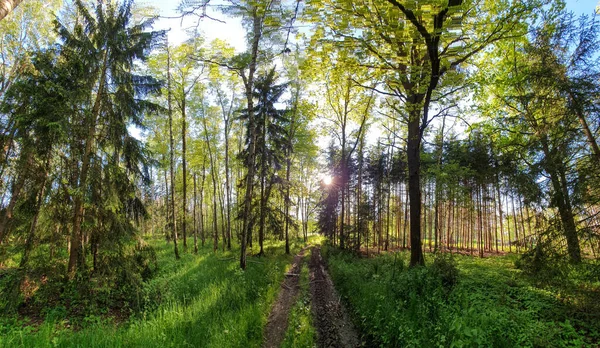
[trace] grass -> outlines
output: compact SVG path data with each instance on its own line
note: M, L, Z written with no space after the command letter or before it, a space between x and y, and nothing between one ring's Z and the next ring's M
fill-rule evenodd
M458 347L469 346L504 347L597 347L600 340L600 308L588 306L598 299L600 283L576 281L576 288L569 286L546 286L528 277L514 267L515 256L493 257L483 259L457 255L452 260L442 259L434 262L432 254L427 254L427 267L407 268L409 253L385 254L369 259L359 259L349 254L328 248L324 248L330 272L338 290L350 305L357 325L367 334L371 346L400 347ZM588 289L586 293L581 292L582 288Z
M138 295L141 302L149 304L146 310L120 324L110 318L92 315L83 318L84 323L72 323L63 310L49 310L45 321L39 326L22 326L23 321L6 318L0 321L0 347L157 347L259 347L262 341L262 331L272 304L276 297L283 274L292 257L284 254L282 242L269 242L266 248L267 257L261 258L250 257L246 272L238 268L238 251L213 253L210 246L200 249L198 255L183 253L180 261L174 259L172 247L161 240L154 240L150 243L156 248L159 264L159 273L147 283ZM77 331L71 330L73 326L84 327ZM298 250L300 246L293 244L292 250Z
M303 347L316 347L316 330L313 326L311 308L311 298L309 280L309 271L306 260L310 259L310 254L304 256L303 261L305 263L301 270L299 282L300 289L296 303L292 307L288 321L288 326L284 340L281 346L282 348Z

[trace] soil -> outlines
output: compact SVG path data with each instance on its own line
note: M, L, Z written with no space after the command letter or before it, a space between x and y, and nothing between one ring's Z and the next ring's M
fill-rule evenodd
M284 339L288 324L289 313L292 306L295 302L300 289L299 282L300 273L302 266L305 249L301 250L294 258L292 266L281 285L282 288L276 301L270 313L264 333L264 338L263 347L268 348L275 348L280 346Z
M319 247L312 247L312 255L309 264L309 270L310 286L314 324L318 332L317 343L319 347L359 347L363 346L346 310L343 305L326 270Z

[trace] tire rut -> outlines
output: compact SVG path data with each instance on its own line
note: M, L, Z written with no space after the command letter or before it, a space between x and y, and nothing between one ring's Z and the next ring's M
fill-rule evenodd
M362 345L354 327L335 289L332 281L325 268L319 247L313 247L309 266L310 288L314 323L317 330L317 343L319 347L361 347Z
M281 285L282 288L275 303L272 308L263 334L264 339L262 347L267 348L276 348L280 346L284 339L288 324L288 319L291 308L295 302L300 289L299 284L300 273L303 263L303 259L306 248L304 248L295 256L290 271L286 273L285 278Z

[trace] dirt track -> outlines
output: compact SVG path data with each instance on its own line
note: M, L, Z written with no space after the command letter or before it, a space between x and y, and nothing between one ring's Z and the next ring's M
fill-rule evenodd
M318 332L317 342L319 347L358 347L362 346L355 329L343 305L325 268L319 247L313 247L309 267L310 286L314 324Z
M365 346L360 341L352 323L342 303L326 270L319 247L313 247L309 264L309 279L311 298L311 305L313 317L313 323L317 332L317 343L319 347L339 347L348 348ZM304 256L305 248L295 257L291 268L281 285L281 290L269 316L264 332L263 347L273 348L280 347L284 339L288 324L289 313L298 295L300 287L299 280Z
M290 310L295 301L299 291L299 277L303 262L304 253L306 249L302 249L294 258L293 264L290 270L286 275L284 280L281 285L282 288L269 316L268 321L263 334L264 339L263 343L263 347L268 348L276 348L280 346L284 339L288 324L288 319Z

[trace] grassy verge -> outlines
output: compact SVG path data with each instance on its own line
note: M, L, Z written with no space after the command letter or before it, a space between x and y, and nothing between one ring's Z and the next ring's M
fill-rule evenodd
M283 348L302 347L316 347L316 330L313 325L312 321L311 304L311 298L309 280L309 270L306 260L310 259L310 252L307 252L303 259L304 264L301 270L299 283L300 289L297 300L291 310L288 322L288 326L284 340L281 347Z
M434 262L431 255L427 255L428 268L407 269L409 253L388 254L369 259L359 259L336 250L324 248L331 275L339 292L349 303L357 325L369 336L372 346L401 347L446 347L469 346L512 347L570 347L597 346L600 339L599 308L586 306L599 293L600 287L597 283L584 284L589 291L585 297L573 289L539 285L514 267L514 256L486 258L482 259L456 255L453 260L443 259Z
M144 311L117 325L114 318L91 316L83 318L86 323L72 323L70 318L53 311L40 326L22 326L19 321L5 319L0 322L0 346L13 347L68 347L72 346L95 347L259 347L262 340L262 331L272 303L276 297L285 268L293 257L283 254L282 242L271 242L266 249L267 257L261 258L250 257L246 272L238 268L238 251L213 254L211 246L200 249L198 256L184 252L180 261L174 260L171 245L166 245L162 239L150 242L156 249L160 267L158 275L144 285L143 291L139 293L140 301L147 304ZM84 327L76 332L72 331L73 326ZM298 246L293 245L293 250L298 250Z

